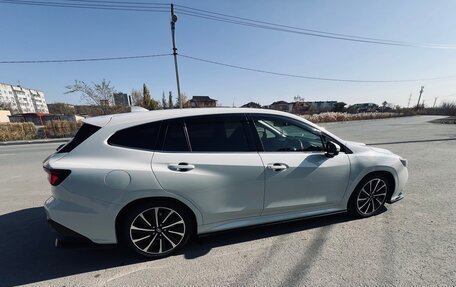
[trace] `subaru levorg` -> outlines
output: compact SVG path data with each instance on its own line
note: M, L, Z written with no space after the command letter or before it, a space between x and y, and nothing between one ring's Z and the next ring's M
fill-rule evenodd
M407 161L389 151L343 140L322 128L297 116L282 112L259 109L214 108L152 111L104 116L86 119L74 139L46 159L43 166L52 187L52 196L44 203L49 223L65 236L79 236L100 244L123 243L138 254L153 258L168 256L184 246L192 236L236 228L346 211L357 217L367 217L378 214L384 204L395 202L403 198L402 190L408 178Z

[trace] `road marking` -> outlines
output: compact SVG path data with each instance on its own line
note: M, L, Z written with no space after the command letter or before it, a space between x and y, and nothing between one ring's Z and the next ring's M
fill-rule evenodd
M11 153L7 154L0 154L0 156L4 156L17 155L14 153Z

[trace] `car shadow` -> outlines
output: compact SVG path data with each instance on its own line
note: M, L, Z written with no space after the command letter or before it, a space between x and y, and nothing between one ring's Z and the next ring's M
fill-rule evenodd
M186 259L193 259L205 255L213 248L234 244L287 234L323 227L345 222L356 220L358 220L346 213L340 213L338 214L329 215L318 217L300 219L286 222L282 222L252 227L226 231L215 233L205 236L198 237L193 240L183 252ZM387 207L382 207L378 214L380 214L386 211Z
M78 274L138 263L147 261L115 245L77 244L71 245L61 248L56 248L54 244L56 236L47 225L45 213L42 207L37 207L17 211L6 214L0 216L0 286L13 286L33 283ZM354 219L345 213L326 216L264 226L221 232L207 236L196 238L179 254L188 259L193 259L206 255L212 248L250 241L322 227L349 221Z
M17 211L0 216L0 286L14 286L31 283L77 274L141 262L140 258L126 252L114 245L103 247L93 244L87 244L75 245L71 248L56 248L54 245L56 234L49 229L46 220L45 211L41 206Z

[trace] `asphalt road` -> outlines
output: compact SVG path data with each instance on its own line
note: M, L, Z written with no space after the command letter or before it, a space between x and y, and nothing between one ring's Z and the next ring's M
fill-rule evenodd
M199 239L186 248L181 254L161 260L143 261L115 247L72 246L64 248L54 248L54 236L47 227L42 203L50 194L45 174L41 168L41 161L56 148L59 144L46 144L0 147L0 287L27 284L39 286L279 286L456 286L456 126L427 123L436 117L422 117L324 124L326 128L345 139L370 143L389 149L409 160L409 179L404 200L389 206L378 216L361 220L353 220L345 215L330 216L240 231L229 232Z

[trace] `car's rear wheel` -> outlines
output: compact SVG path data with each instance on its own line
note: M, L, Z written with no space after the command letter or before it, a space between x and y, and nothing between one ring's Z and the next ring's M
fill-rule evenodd
M381 209L384 205L386 201L389 191L390 186L389 182L387 178L381 175L373 175L363 179L351 196L348 205L348 212L357 217L369 217L378 214Z
M180 249L188 242L189 238L193 231L193 224L189 212L180 206L171 202L161 201L142 204L130 210L126 215L121 224L121 230L122 242L126 244L130 249L139 254L151 258L160 258L168 256Z

